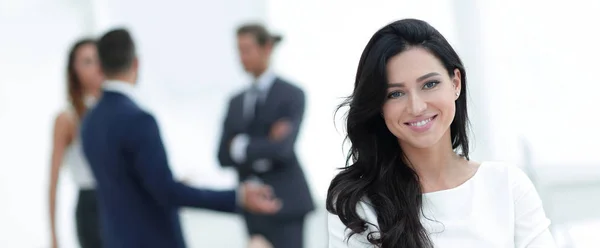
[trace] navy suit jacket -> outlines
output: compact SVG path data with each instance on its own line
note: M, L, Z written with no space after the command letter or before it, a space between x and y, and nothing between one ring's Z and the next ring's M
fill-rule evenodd
M87 158L97 182L102 234L105 248L184 248L185 244L180 225L178 210L180 206L196 207L225 212L236 212L236 191L216 191L196 189L175 181L169 168L167 157L155 118L136 104L133 100L123 93L105 90L97 105L88 112L82 121L81 132L84 153Z
M297 157L295 150L295 145L300 129L304 114L305 104L305 95L302 89L278 77L276 77L259 112L249 124L244 118L244 91L236 95L229 102L226 116L223 125L218 154L218 158L222 167L233 167L237 169L240 181L244 181L252 177L257 177L266 184L272 186L276 196L282 200L283 205L279 212L271 216L272 218L287 219L302 217L314 209L314 203L303 171ZM248 134L250 139L246 152L246 162L237 164L231 157L229 144L237 134ZM293 129L291 134L282 141L276 142L269 140L268 135L273 124L282 118L290 121ZM257 171L253 166L254 161L267 159L273 163L268 171Z

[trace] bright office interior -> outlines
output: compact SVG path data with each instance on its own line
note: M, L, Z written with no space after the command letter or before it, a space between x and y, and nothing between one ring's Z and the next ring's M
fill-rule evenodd
M344 165L343 128L338 115L336 127L333 114L337 104L352 90L358 58L368 39L377 29L394 20L411 17L426 20L441 31L464 59L469 77L470 111L474 144L473 159L507 161L525 169L536 184L556 231L555 238L564 247L597 247L600 241L594 230L600 230L600 157L595 153L600 133L596 128L600 86L597 73L600 37L594 23L600 23L600 1L500 1L330 0L326 1L242 0L213 1L67 0L0 0L0 163L4 171L0 175L0 247L49 247L49 228L47 210L47 191L52 124L55 116L66 104L64 71L67 51L75 40L84 36L97 36L113 27L124 26L131 30L138 44L141 61L140 91L159 120L175 175L190 179L194 185L228 189L236 184L235 172L219 168L216 157L216 149L226 102L230 95L248 84L249 80L239 65L235 43L235 28L244 21L260 21L285 37L275 54L274 69L304 88L308 96L305 122L297 149L319 209L313 215L307 228L307 247L325 247L327 237L324 204L327 188L336 168ZM182 216L186 238L190 247L244 247L245 236L241 218L184 208ZM76 190L68 175L63 175L59 188L59 233L64 248L76 247L73 214Z

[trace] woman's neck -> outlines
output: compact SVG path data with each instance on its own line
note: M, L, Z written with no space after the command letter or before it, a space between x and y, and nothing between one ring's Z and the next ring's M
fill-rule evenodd
M469 163L465 159L458 155L453 150L450 135L450 130L441 138L439 142L431 147L425 148L417 148L402 144L401 147L406 157L408 165L416 172L422 185L424 192L440 190L457 186L456 181L460 181L461 175L465 172L462 167L458 165Z
M87 98L97 98L99 97L101 93L101 89L97 89L93 90L85 90L84 94L83 95L84 99Z

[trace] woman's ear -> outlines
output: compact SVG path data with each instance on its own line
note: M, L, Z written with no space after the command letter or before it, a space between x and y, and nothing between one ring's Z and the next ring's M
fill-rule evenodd
M454 76L452 77L452 81L455 91L456 96L458 97L460 94L462 85L461 83L462 79L461 81L462 76L460 71L457 67L457 69L454 69Z

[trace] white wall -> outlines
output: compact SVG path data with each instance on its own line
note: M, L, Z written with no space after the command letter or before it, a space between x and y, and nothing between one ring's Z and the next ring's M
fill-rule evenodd
M89 23L84 14L89 12L85 4L69 1L22 1L0 0L0 28L2 35L0 43L0 161L3 171L0 175L0 247L41 247L47 244L49 231L47 217L47 189L53 119L60 109L64 107L66 87L64 82L66 57L69 47L74 40L84 35ZM73 184L68 179L61 181L59 211L61 231L72 229L72 224L66 216L73 213L73 191L64 190ZM72 236L70 233L65 240L66 247L72 247Z
M487 16L483 20L486 49L488 56L485 61L490 70L487 79L494 86L497 109L502 112L502 117L493 122L499 126L509 126L512 133L521 134L528 138L532 144L536 162L541 164L556 163L566 163L575 164L588 163L600 165L600 159L595 155L596 147L593 143L600 137L600 132L595 128L597 108L600 104L597 95L600 89L596 73L598 64L597 59L600 55L600 49L597 45L600 41L600 33L595 25L600 22L600 18L597 14L600 9L600 2L596 1L515 1L487 2L481 5L482 15Z
M600 137L600 132L597 128L600 85L598 81L597 68L600 55L600 32L596 27L600 20L600 1L525 1L512 0L508 1L478 1L481 20L483 45L485 53L482 60L486 69L486 81L489 86L490 121L492 125L492 135L495 143L494 158L521 162L521 138L528 140L531 151L531 164L537 171L537 182L543 182L538 187L544 201L546 211L557 225L569 221L572 226L556 226L570 232L576 247L597 247L600 240L596 232L600 224L597 195L600 180L600 159L597 155L597 142ZM557 241L563 242L561 235L556 235Z

